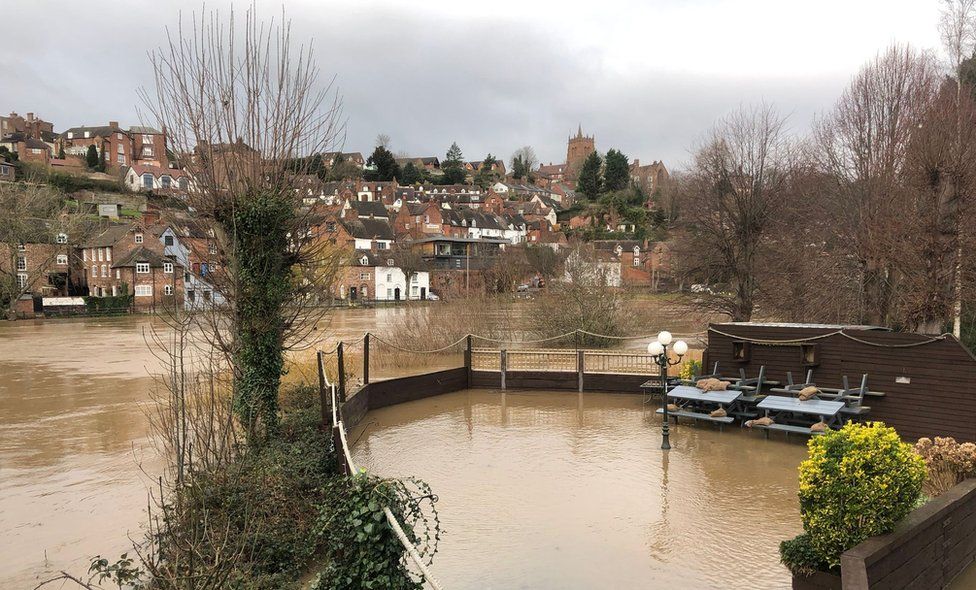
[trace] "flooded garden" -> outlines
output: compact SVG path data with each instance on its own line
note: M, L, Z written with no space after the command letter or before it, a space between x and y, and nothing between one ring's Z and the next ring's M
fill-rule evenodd
M414 475L427 481L440 498L437 505L444 532L433 570L445 588L658 588L782 588L790 586L790 574L779 562L778 543L798 533L797 466L807 453L802 440L767 440L755 432L683 424L671 430L672 451L661 452L661 422L654 403L644 406L641 395L562 392L467 390L372 411L352 434L354 457L360 467L383 477Z

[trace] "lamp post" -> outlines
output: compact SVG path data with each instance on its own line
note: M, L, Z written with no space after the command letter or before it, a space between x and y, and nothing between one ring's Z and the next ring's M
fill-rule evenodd
M688 345L682 340L675 341L672 348L678 358L672 362L668 355L668 348L672 341L672 334L667 331L663 331L658 334L656 339L649 344L647 350L659 367L661 379L663 407L662 450L667 450L671 448L669 440L669 416L667 396L668 367L680 364L682 356L688 351Z

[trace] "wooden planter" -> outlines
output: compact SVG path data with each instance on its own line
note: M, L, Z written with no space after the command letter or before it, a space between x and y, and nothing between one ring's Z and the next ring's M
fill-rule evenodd
M792 590L841 590L842 586L841 575L832 573L819 571L810 576L798 576L794 575L792 579Z

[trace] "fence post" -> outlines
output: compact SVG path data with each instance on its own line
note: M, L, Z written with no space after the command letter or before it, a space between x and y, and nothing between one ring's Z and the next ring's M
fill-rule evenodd
M507 351L503 349L500 352L500 381L501 389L504 390L506 389L507 355Z
M470 388L472 383L473 361L472 335L468 334L466 338L466 347L464 355L464 364L466 369L467 381L467 388Z
M345 454L343 450L339 426L335 425L332 430L333 446L337 461L338 471L340 475L349 475L349 469L346 460Z
M322 425L323 429L330 424L330 410L331 402L327 390L325 374L324 357L324 352L320 350L317 354L319 389Z
M581 350L577 350L577 362L578 384L578 391L583 393L584 385L584 369L585 351Z
M345 375L344 364L344 346L342 342L340 342L337 347L338 382L339 401L344 403L346 400Z
M364 336L364 345L363 368L363 381L364 385L369 384L369 369L370 347L370 334L368 331Z

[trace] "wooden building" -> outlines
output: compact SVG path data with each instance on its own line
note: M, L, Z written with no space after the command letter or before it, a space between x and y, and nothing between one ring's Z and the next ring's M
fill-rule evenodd
M708 369L717 361L722 374L738 374L740 368L744 368L748 377L756 377L761 366L765 366L767 379L785 382L787 370L800 382L808 369L813 369L813 381L819 386L840 388L843 375L847 375L852 384L859 382L862 373L868 374L868 390L885 395L868 395L863 403L872 409L866 419L881 421L895 428L906 439L949 435L959 441L976 441L976 357L951 335L935 336L896 332L869 326L743 323L710 324L708 331L708 344L703 359L704 367Z

